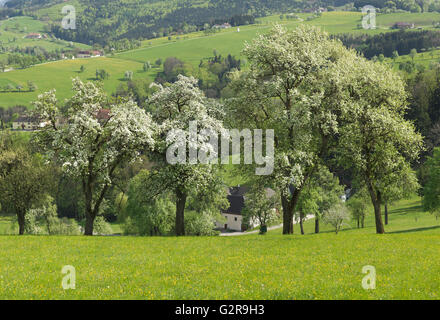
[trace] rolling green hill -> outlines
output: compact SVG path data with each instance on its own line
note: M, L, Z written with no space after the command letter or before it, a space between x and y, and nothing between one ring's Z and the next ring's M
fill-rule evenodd
M361 33L376 34L382 32L392 32L389 26L404 18L413 21L417 21L424 28L429 29L433 19L440 19L440 14L435 13L427 14L410 14L404 17L400 14L378 15L378 30L366 30L358 28L362 15L355 12L328 12L317 18L307 22L307 18L311 14L299 14L300 20L280 20L280 16L273 16L260 19L259 24L240 27L240 32L235 28L227 29L212 35L205 35L201 32L192 33L184 36L173 36L169 41L167 37L143 41L141 48L116 54L105 58L100 58L69 60L60 61L39 65L26 69L0 73L0 88L10 83L14 85L20 84L24 85L28 81L33 81L39 89L34 92L0 92L0 106L11 106L19 104L29 106L31 101L40 93L56 87L58 96L61 100L70 97L71 78L78 76L84 80L93 80L96 69L106 69L110 74L110 78L104 81L105 89L111 94L124 79L124 72L129 70L134 72L134 79L147 77L152 80L160 69L154 68L147 73L142 72L142 64L147 61L153 62L159 58L164 58L173 56L190 63L196 68L201 60L212 56L214 50L224 55L230 54L239 56L245 41L250 41L260 33L267 32L275 22L282 24L289 28L294 28L300 23L316 25L333 34L342 33ZM82 74L78 72L81 65L85 65L86 71Z
M56 39L50 36L42 39L30 39L25 37L31 33L39 33L43 35L48 35L47 25L43 22L27 16L19 16L0 21L0 43L3 50L3 56L8 49L17 47L21 48L38 46L50 51L56 50L71 49L72 47L76 47L84 49L89 48L90 46L78 43L71 43L67 41ZM0 60L2 57L0 54Z

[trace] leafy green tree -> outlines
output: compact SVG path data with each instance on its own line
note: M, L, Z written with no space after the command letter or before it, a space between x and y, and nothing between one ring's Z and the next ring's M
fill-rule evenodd
M300 230L302 235L304 235L304 229L303 225L304 219L308 214L316 216L319 222L320 211L319 210L318 202L321 201L321 195L318 190L318 188L313 188L308 185L308 186L304 188L303 192L302 192L298 202L297 208L299 216Z
M155 62L156 67L160 67L163 63L163 59L162 58L158 58Z
M385 59L385 58L384 54L379 54L378 59L378 61L382 63Z
M46 165L42 157L37 154L33 155L29 153L29 147L17 144L15 138L5 133L1 133L0 140L0 201L3 210L16 214L19 226L19 235L24 234L26 226L26 215L30 209L37 205L44 200L46 194L49 190L51 180L49 174L50 167Z
M28 88L30 92L33 92L39 88L35 85L35 83L31 81L28 81L27 84Z
M145 196L145 185L149 183L150 178L148 170L143 170L130 181L129 190L127 194L128 198L126 212L126 218L124 222L125 233L152 236L161 236L170 234L173 230L175 221L173 211L173 204L168 195L169 194L161 195L161 197L152 198Z
M151 63L148 61L144 63L143 66L143 71L146 72L150 70L151 68Z
M437 220L440 215L440 148L434 148L433 156L428 158L425 164L427 174L429 178L423 187L423 207L425 211L428 211L435 215Z
M315 233L319 233L320 229L320 222L325 212L335 205L341 201L340 197L345 194L344 187L339 184L339 179L332 174L325 166L321 165L316 171L307 187L316 190L315 196L314 198L317 204L318 210L314 211L315 217Z
M405 114L407 109L405 85L401 78L385 65L372 63L354 55L350 70L343 78L347 87L347 94L354 98L351 110L344 117L347 121L340 131L338 159L346 168L351 168L359 179L365 183L374 208L376 227L376 232L380 234L385 232L381 212L381 206L383 202L383 196L388 186L393 184L407 174L410 170L410 161L416 161L422 148L422 136L416 132L413 123L405 119Z
M102 88L91 82L84 83L77 78L73 80L74 95L68 102L68 112L64 115L70 125L59 126L58 119L62 115L54 91L47 92L39 96L38 100L34 103L36 114L42 119L51 123L39 133L39 140L46 148L47 155L61 163L65 172L81 181L84 201L86 223L85 224L85 235L93 235L94 220L100 212L100 208L115 176L117 168L138 158L140 150L151 147L154 143L153 137L155 128L154 123L149 116L132 101L122 101L113 105L108 104L106 95Z
M109 74L106 70L102 69L97 69L95 74L96 76L96 80L103 80L108 79L110 75Z
M416 173L408 166L406 166L394 176L394 173L391 173L388 178L388 183L384 186L382 195L384 206L384 211L385 225L388 225L389 218L388 215L388 206L394 202L403 199L407 198L416 193L420 187L417 178Z
M245 202L245 206L243 210L243 220L251 222L254 221L258 223L260 227L260 234L263 234L267 232L267 227L270 222L276 221L277 217L277 212L280 208L279 201L279 197L275 194L268 194L267 190L261 185L254 185L246 195Z
M131 71L126 71L124 75L126 81L128 81L132 80L133 76L133 72Z
M367 214L368 205L369 197L368 193L365 188L363 188L360 190L348 200L347 205L347 206L350 210L352 214L353 219L357 222L357 227L360 228L360 227L364 228L365 226L365 218Z
M413 63L414 63L414 60L417 55L417 50L415 49L411 49L410 54L409 54L411 58Z

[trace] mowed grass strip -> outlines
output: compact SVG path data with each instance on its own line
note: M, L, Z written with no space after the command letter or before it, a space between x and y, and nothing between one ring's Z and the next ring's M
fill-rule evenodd
M151 238L133 237L112 237L0 236L0 298L5 299L439 299L440 289L440 258L438 249L440 244L440 224L426 212L415 221L415 215L420 213L420 202L408 199L392 210L388 235L376 235L370 219L367 228L360 230L351 229L336 235L328 230L316 235L312 234L287 236L271 233L265 236L252 235L237 237L155 237ZM377 274L377 286L375 290L363 290L362 285L362 268L367 265L375 266ZM64 265L73 265L76 269L76 290L62 290L61 283L63 276L61 270ZM308 233L312 230L313 220L307 223Z

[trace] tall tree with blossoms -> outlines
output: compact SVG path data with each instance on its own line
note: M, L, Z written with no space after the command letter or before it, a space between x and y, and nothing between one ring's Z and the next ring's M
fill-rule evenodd
M367 189L374 208L376 231L379 235L385 233L381 212L381 205L393 195L400 196L405 194L405 189L417 189L417 182L414 173L411 169L411 162L418 160L419 154L423 147L423 140L421 135L416 131L413 123L405 119L405 114L407 109L405 85L403 80L388 67L382 64L376 64L358 56L352 56L341 71L345 93L351 102L351 107L341 116L344 124L341 129L337 157L340 163L354 171L360 181L364 183Z
M194 78L179 75L176 82L166 87L160 86L158 91L146 102L153 113L153 118L158 124L158 134L154 151L151 158L156 165L150 174L150 182L146 187L147 194L159 194L169 190L175 195L176 211L175 233L179 236L185 235L184 213L188 198L191 194L199 199L197 209L212 214L218 213L220 208L225 207L225 192L218 171L218 154L209 135L218 136L223 130L220 107L215 100L206 98L202 91L197 86L198 81Z
M156 127L151 117L131 100L124 101L113 104L109 103L105 93L101 87L91 82L84 83L77 78L73 82L74 96L66 103L67 111L63 113L56 98L54 90L39 95L34 104L36 114L48 124L38 133L38 139L46 148L46 152L49 157L61 163L64 171L71 175L79 178L82 184L82 190L84 198L86 223L85 228L85 235L93 236L93 225L105 196L115 178L116 170L125 163L136 160L140 155L140 150L153 147Z
M231 122L237 127L244 128L275 129L275 166L273 174L267 177L267 184L279 190L283 212L283 234L293 234L293 217L302 191L326 155L339 131L338 117L349 104L344 98L339 69L339 65L350 53L339 41L331 40L327 34L314 27L301 25L291 32L280 26L275 26L270 33L257 37L253 42L247 43L243 52L250 64L250 70L232 74L231 90L234 94L228 103Z

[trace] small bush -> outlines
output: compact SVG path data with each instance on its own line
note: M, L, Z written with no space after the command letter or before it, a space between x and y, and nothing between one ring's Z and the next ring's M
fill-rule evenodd
M202 213L198 213L193 211L188 211L185 215L185 231L186 235L199 236L209 236L218 235L218 231L213 230L215 225L215 219L211 215Z
M349 220L350 219L350 215L348 210L345 205L341 204L339 204L326 211L323 218L323 219L325 223L329 224L335 228L335 232L337 235L340 230L341 230L344 225L348 225L344 222Z
M97 216L94 222L94 234L101 235L108 235L113 234L113 231L110 224L106 221L104 217L100 216Z

